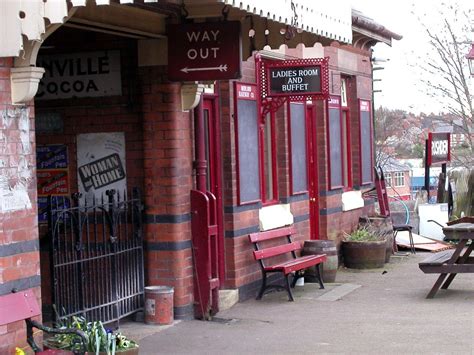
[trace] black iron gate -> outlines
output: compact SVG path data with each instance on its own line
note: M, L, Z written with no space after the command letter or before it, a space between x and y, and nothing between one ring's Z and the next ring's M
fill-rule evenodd
M50 197L49 204L48 224L51 241L50 253L52 288L52 301L56 311L56 320L76 315L83 315L89 320L100 320L105 323L116 321L143 308L144 279L142 217L142 206L138 189L134 189L130 197L110 189L99 201L95 199L88 201L75 194L71 199L63 197Z

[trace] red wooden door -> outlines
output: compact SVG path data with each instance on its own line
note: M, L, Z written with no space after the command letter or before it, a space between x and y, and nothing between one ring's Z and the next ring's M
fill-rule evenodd
M217 97L210 95L204 98L203 103L204 132L206 136L205 139L205 150L207 165L207 191L209 191L216 197L216 220L214 221L217 226L217 251L218 259L217 264L218 272L218 276L222 284L225 276L223 222L222 189L222 162L220 143L221 136L220 131L220 123L217 104Z
M306 107L307 143L308 141L308 172L309 194L310 218L310 239L320 239L319 232L319 189L318 170L317 147L317 141L316 118L314 106L309 103Z

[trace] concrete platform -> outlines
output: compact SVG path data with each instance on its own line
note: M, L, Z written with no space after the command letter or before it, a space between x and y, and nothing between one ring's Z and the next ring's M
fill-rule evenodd
M214 321L182 321L167 327L155 327L138 324L127 325L140 339L141 354L286 354L290 353L337 354L474 354L474 274L457 275L449 290L440 290L434 299L425 299L438 275L425 275L418 267L418 262L427 257L426 252L406 257L395 258L382 269L363 271L344 269L338 271L336 283L327 285L326 290L320 290L317 284L306 284L295 289L295 302L288 302L286 294L281 292L266 295L261 301L251 300L237 304L230 309L219 313Z

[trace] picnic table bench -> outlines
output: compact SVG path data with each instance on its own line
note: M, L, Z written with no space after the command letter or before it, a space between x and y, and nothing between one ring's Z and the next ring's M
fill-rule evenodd
M321 289L325 289L322 279L321 263L326 261L326 254L310 255L298 257L295 252L302 248L300 243L292 241L291 237L296 231L294 226L287 227L249 234L249 240L253 244L255 249L253 253L255 260L258 260L260 264L263 278L261 287L256 299L260 300L266 291L270 289L281 289L286 290L290 301L294 301L291 289L294 287L298 278L303 277L303 270L312 266L316 266L316 275ZM267 284L267 273L282 273L284 277L284 285L274 284ZM290 288L289 275L294 273L293 279ZM265 242L273 241L271 246L264 246ZM290 256L283 260L277 258L285 255ZM273 243L281 243L276 245Z
M47 327L31 318L41 315L39 304L32 290L24 290L0 296L0 326L12 323L21 320L25 320L27 329L27 342L36 354L53 354L57 353L64 354L63 350L56 351L51 349L44 351L37 345L34 339L34 328L39 329L46 333L59 334L73 334L77 335L77 341L80 349L74 354L85 354L87 343L87 337L83 331L76 329L59 329Z
M443 228L444 235L452 240L458 240L458 244L454 250L449 250L432 255L426 259L419 263L419 268L425 273L439 273L440 275L432 288L426 298L433 298L439 289L448 289L451 283L458 273L474 273L474 257L469 256L474 249L474 223L453 223ZM468 247L467 244L470 239L472 241Z

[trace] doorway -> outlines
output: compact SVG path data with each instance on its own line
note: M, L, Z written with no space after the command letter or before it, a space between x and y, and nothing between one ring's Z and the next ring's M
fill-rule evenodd
M220 123L219 116L217 95L206 95L203 100L203 113L205 141L205 158L207 162L206 189L212 193L216 199L216 223L218 232L217 236L218 274L221 285L225 277L225 260L224 249L223 226L222 183L221 137Z
M313 240L320 239L319 232L319 192L318 165L317 152L318 154L317 145L317 133L315 108L313 104L306 104L306 116L308 151L308 168L309 198L310 220L310 239Z

